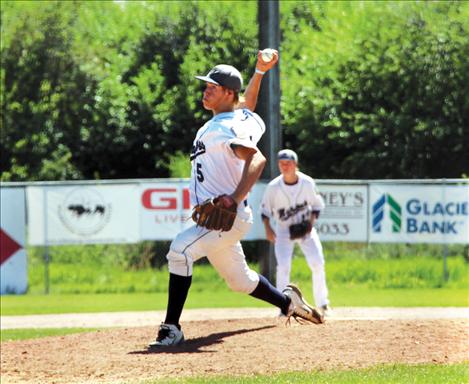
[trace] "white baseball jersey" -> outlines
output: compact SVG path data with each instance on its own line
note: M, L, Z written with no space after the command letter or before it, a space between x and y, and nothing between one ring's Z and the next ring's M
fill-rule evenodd
M316 185L313 179L309 176L301 172L297 172L298 178L298 182L293 185L289 185L285 184L283 176L281 175L272 180L267 187L264 194L261 206L261 213L270 219L275 220L278 228L286 229L290 225L309 220L313 211L321 211L325 205L323 200L317 191Z
M289 234L289 226L303 221L310 220L313 211L321 211L325 206L324 201L317 191L315 181L305 173L297 172L298 182L293 185L286 185L282 175L270 181L264 193L261 209L263 215L276 222L275 231L276 236L274 248L277 263L276 276L276 287L282 291L290 281L292 256L294 249L294 244L298 243L312 272L312 282L314 299L317 306L329 305L328 292L326 281L324 255L319 237L315 228L307 235L300 239L291 240Z
M191 152L190 159L192 163L192 172L190 186L191 205L199 204L205 200L223 194L230 194L234 192L241 179L244 165L244 161L237 158L230 145L235 144L247 147L255 148L265 130L265 124L259 116L247 109L239 109L232 112L227 112L216 115L197 131Z
M265 130L265 125L259 116L246 109L242 109L216 115L197 132L191 152L192 174L190 186L191 202L194 205L222 194L229 194L233 192L241 181L244 161L235 156L230 144L235 144L254 148ZM223 232L211 230L194 225L179 233L171 244L170 249L167 255L169 272L181 276L191 276L194 262L205 256L228 284L230 288L236 291L250 293L256 288L259 282L259 275L247 265L240 241L246 234L252 226L252 210L243 204L239 204L237 215L232 230Z

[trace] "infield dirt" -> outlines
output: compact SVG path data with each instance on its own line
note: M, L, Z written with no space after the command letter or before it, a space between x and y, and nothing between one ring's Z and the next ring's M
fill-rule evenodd
M331 320L322 325L303 325L293 324L289 328L276 318L251 318L232 320L191 321L183 324L187 342L181 346L149 354L145 347L155 336L156 327L144 327L109 329L94 332L21 341L5 342L1 344L1 374L3 383L137 383L143 380L194 376L267 374L280 372L359 368L388 363L423 363L444 364L461 362L469 360L469 323L467 319L393 320Z

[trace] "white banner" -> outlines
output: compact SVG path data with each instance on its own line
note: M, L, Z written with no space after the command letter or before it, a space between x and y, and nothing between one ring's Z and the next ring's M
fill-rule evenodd
M188 179L179 181L164 183L149 183L141 184L139 193L141 240L172 240L178 233L194 224L191 218L192 210L190 204L189 183ZM254 220L254 224L250 231L245 238L247 240L265 238L264 229L260 217L259 208L265 184L256 184L249 197L248 201L253 209Z
M318 189L325 202L325 208L316 223L315 226L322 241L336 241L363 242L367 242L367 212L368 208L367 204L368 194L366 185L344 185L324 184L318 183Z
M28 215L28 233L29 243L33 245L45 245L83 243L130 243L140 241L138 198L138 185L127 184L125 185L85 185L69 187L57 186L27 187Z
M182 230L192 225L191 212L188 181L166 183L147 183L141 185L140 196L140 223L142 240L171 240ZM317 223L317 229L323 241L354 241L367 242L367 187L363 185L352 186L324 184L320 186L320 191L326 201L326 208ZM260 213L261 200L267 184L266 182L258 182L253 188L248 198L248 203L253 211L253 225L244 240L250 240L265 239L265 232Z
M146 183L140 185L139 195L141 240L172 240L179 232L193 224L191 217L191 211L189 193L189 180L185 181L166 183Z
M456 243L469 244L469 186L441 185L437 186L425 185L383 185L371 183L370 190L369 210L370 214L370 242L428 243Z
M267 182L259 182L255 184L250 193L248 199L248 203L251 208L253 212L253 224L250 230L247 234L244 240L265 240L265 230L264 225L262 221L260 208L263 195L267 186Z
M145 240L172 240L179 232L192 225L188 179L175 180L162 180L131 184L56 186L37 186L27 187L28 226L28 238L31 245L83 243L127 243ZM335 184L331 181L318 182L319 190L325 201L326 206L316 225L321 241L432 243L469 243L469 185L462 185L396 184L365 182L361 184ZM266 182L257 182L249 196L248 202L253 211L254 224L244 240L266 239L259 209L261 200L266 187Z
M26 292L28 286L27 263L27 256L24 248L25 244L26 221L25 212L25 195L24 188L2 188L0 190L1 203L0 204L0 281L1 285L0 294L21 294Z

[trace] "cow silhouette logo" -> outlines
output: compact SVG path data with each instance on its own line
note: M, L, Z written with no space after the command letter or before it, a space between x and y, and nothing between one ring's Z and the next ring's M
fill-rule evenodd
M58 206L59 216L63 224L73 233L84 236L87 236L95 234L102 230L109 221L111 213L111 205L106 203L102 196L95 189L84 187L73 189L66 197L63 203Z

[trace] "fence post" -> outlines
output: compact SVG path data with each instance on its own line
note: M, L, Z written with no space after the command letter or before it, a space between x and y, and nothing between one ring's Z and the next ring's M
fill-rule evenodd
M447 264L448 250L448 245L445 238L445 240L443 246L443 277L446 283L449 279L449 273ZM446 207L446 179L442 179L443 199L443 203Z
M44 251L44 285L45 283L44 292L45 294L49 294L49 262L50 262L48 242L48 207L47 192L48 190L46 186L43 194L44 198L43 202L44 210L44 244L45 242Z
M281 146L282 139L280 121L280 62L269 71L261 85L256 111L263 119L268 130L259 144L262 153L269 159L261 178L269 181L278 174L276 155ZM280 49L280 25L279 1L268 1L258 0L258 17L259 27L258 36L260 49L269 48ZM271 281L274 281L275 275L275 266L276 262L274 252L274 248L270 242L260 240L259 247L261 258L261 273Z

